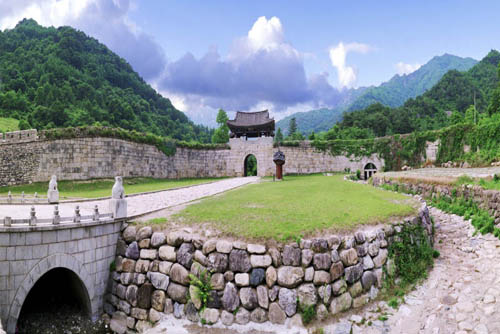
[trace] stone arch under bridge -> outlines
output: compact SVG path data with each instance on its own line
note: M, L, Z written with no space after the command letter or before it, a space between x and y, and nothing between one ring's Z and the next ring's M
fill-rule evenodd
M85 303L84 308L95 321L102 311L108 281L110 264L114 261L122 221L106 218L98 221L62 223L58 225L16 226L4 226L0 219L0 250L6 249L0 252L0 319L10 334L15 332L20 313L28 295L39 280L49 273L59 270L58 273L67 273L79 291L77 297Z
M68 270L74 274L75 283L81 286L83 296L84 308L87 309L94 320L99 316L99 305L90 301L94 299L95 293L95 283L83 264L74 257L74 256L62 253L57 253L40 260L31 270L26 276L15 293L14 298L9 310L9 314L7 326L8 333L15 333L17 323L24 303L29 294L42 277L53 270L62 268ZM67 291L61 291L64 293Z

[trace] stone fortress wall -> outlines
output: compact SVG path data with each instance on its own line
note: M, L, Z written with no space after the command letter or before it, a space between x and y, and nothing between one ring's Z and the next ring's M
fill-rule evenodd
M112 274L112 289L104 308L112 317L111 330L121 334L133 329L141 332L168 314L172 314L177 318L186 318L195 323L213 324L218 322L228 326L234 323L243 325L249 322L282 324L293 321L292 317L299 317L299 306L315 305L318 317L322 318L362 306L375 299L384 279L384 267L391 272L394 267L388 259L388 248L401 224L421 224L432 242L432 224L427 207L424 203L416 215L395 223L390 223L376 227L367 227L343 236L333 235L286 244L248 244L244 242L219 239L209 239L186 232L153 232L150 226L143 227L129 226L123 232L117 244L116 270ZM212 271L210 280L212 289L205 309L202 304L196 286L190 284L189 274L197 275L204 270Z
M229 144L232 149L200 149L178 148L173 156L167 156L154 146L136 143L114 138L83 138L48 140L38 138L36 130L25 130L6 134L0 141L0 186L19 184L41 181L48 181L53 173L61 180L84 180L94 178L111 178L117 175L125 177L142 177L171 178L244 176L244 159L252 153L257 159L258 176L272 176L276 170L271 156L279 149L273 147L272 137L264 137L253 140L241 138L231 138ZM318 151L308 142L302 142L299 147L280 147L286 156L284 174L301 174L336 171L343 171L348 167L351 171L362 170L367 163L372 163L381 171L385 162L376 156L353 159L343 156L333 156L328 153Z

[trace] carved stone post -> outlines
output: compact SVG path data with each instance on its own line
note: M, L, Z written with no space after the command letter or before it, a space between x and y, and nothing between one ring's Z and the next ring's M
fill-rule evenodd
M77 205L75 209L75 214L73 218L73 222L78 223L80 222L81 218L79 206Z
M100 220L99 216L99 212L98 207L96 204L94 208L93 221L98 221Z
M283 166L285 163L285 156L283 152L279 150L273 154L273 160L276 165L276 180L281 181L283 178Z
M35 210L34 206L31 207L30 216L29 225L32 226L36 226L37 224L37 219Z
M58 206L57 204L54 209L53 223L54 225L58 225L60 222L60 217L59 213Z

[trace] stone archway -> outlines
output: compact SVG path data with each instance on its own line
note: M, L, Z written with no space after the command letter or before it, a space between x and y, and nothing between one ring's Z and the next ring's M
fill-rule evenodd
M257 174L258 168L256 156L253 154L247 154L244 160L244 171L243 175L246 176L256 176Z
M98 313L97 304L91 302L94 296L94 283L89 274L82 264L74 257L66 254L59 253L47 257L39 261L26 276L17 290L9 311L9 315L7 325L7 333L15 333L18 319L23 305L29 293L42 276L54 269L61 268L68 270L74 274L81 284L82 289L86 294L86 306L94 319Z
M377 172L377 168L374 163L370 162L366 164L363 169L363 174L364 180L367 180Z

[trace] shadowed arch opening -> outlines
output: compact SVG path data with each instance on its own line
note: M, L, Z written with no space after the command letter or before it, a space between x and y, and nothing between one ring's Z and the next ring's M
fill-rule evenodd
M247 155L244 161L244 176L256 176L257 174L257 161L256 157L252 154L248 154L250 155Z
M364 170L364 179L367 180L377 172L377 167L372 163L370 162L366 164L363 170Z
M91 305L88 292L84 284L77 274L68 269L59 267L50 270L42 276L37 281L27 295L20 312L17 324L17 329L19 333L34 333L35 327L50 314L68 314L81 316L90 319L91 315ZM72 318L68 315L68 322Z

